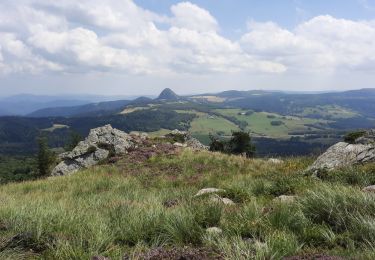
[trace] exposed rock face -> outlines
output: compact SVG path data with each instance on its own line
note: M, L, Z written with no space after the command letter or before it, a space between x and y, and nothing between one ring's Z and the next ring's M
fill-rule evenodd
M345 142L340 142L332 146L313 163L307 170L316 174L322 171L330 171L339 168L351 166L357 164L367 163L375 161L375 128L366 132L361 136L357 138L354 142L350 144Z
M330 171L334 169L344 167L351 166L357 164L365 163L375 161L375 144L368 141L370 140L366 140L366 144L359 143L353 144L349 144L344 142L340 142L332 146L313 163L308 169L309 172L317 173L323 170Z
M119 130L113 128L109 125L97 128L91 130L89 136L83 141L78 144L72 151L61 155L62 162L56 166L52 172L52 176L56 176L72 174L80 169L90 167L105 159L112 153L112 155L118 155L125 154L127 150L136 146L138 140L145 137L143 136L137 139Z
M113 128L109 125L97 128L92 129L86 139L78 144L71 152L64 153L59 155L61 162L53 170L51 175L54 176L68 175L76 172L81 169L90 167L96 165L101 161L110 157L128 154L129 151L138 151L141 153L134 153L140 157L149 156L155 153L151 150L156 150L155 154L158 154L158 149L165 153L167 152L163 150L169 149L173 154L175 145L182 148L189 147L198 150L207 149L199 141L193 138L186 132L175 130L166 136L173 138L175 138L181 141L182 143L177 142L173 145L161 144L152 144L148 135L145 133L132 132L128 134L122 131ZM152 147L152 149L148 152L144 150Z
M362 144L366 145L367 144L371 144L375 145L375 129L374 129L367 131L364 135L356 139L355 142L357 144Z

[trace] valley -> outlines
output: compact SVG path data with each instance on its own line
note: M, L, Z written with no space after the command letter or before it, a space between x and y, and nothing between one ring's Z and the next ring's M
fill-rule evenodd
M367 129L375 126L375 90L371 89L333 93L311 94L290 94L282 92L252 91L227 91L215 94L204 94L192 96L179 96L169 89L165 89L157 99L145 98L95 103L72 107L45 108L33 112L28 116L6 116L0 117L0 154L28 155L34 153L36 149L36 138L41 135L47 136L51 146L56 148L64 146L69 135L76 132L82 136L86 136L90 129L107 124L111 124L115 127L128 132L133 131L158 132L164 129L172 130L174 129L187 130L202 142L208 145L210 133L224 139L233 131L241 129L250 132L258 146L258 156L277 155L296 155L318 153L341 138L347 132L359 129Z

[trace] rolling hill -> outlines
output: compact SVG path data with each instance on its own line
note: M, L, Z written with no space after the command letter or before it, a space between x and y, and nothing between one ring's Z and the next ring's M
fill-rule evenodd
M371 128L375 126L375 89L368 89L330 93L299 94L274 91L227 91L215 94L205 94L189 96L179 96L170 89L165 89L158 98L152 99L145 97L141 97L134 100L128 100L94 103L78 106L47 108L33 112L27 117L0 117L0 153L27 151L35 151L35 139L41 134L49 136L51 146L56 147L62 147L71 133L77 132L85 136L90 129L110 123L117 128L126 131L135 131L158 132L168 129L176 128L190 131L192 135L205 144L209 143L209 134L217 135L221 138L226 138L232 131L241 129L250 132L258 146L258 155L262 156L271 155L294 155L318 153L329 145L341 139L344 134L353 130ZM53 125L64 125L66 128L57 128Z

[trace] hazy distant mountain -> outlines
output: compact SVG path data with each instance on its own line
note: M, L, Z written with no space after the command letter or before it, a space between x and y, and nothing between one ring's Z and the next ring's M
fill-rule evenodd
M41 95L21 94L8 97L0 97L0 115L27 115L34 112L42 109L51 108L57 109L63 107L72 107L85 105L87 104L104 102L118 100L131 100L136 98L139 96L110 96L88 95L69 95L55 96Z
M167 88L163 90L158 97L157 100L162 100L175 101L180 99L180 97L174 92L169 88Z
M113 114L120 111L120 109L127 105L132 101L126 100L120 100L118 101L110 101L106 102L94 103L78 106L66 107L54 107L41 109L28 114L29 117L66 117L101 116L109 114Z

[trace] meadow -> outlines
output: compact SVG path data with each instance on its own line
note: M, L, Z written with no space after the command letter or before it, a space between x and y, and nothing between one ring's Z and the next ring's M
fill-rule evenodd
M215 153L184 150L174 155L162 155L142 160L134 160L126 156L114 164L96 166L73 175L5 185L0 188L0 259L89 259L94 256L105 256L114 259L147 259L148 252L187 252L204 255L208 259L280 259L290 256L330 255L356 259L375 259L375 195L362 192L361 188L375 183L375 163L337 171L317 177L306 175L304 171L314 158L302 157L285 159L284 163L276 164L263 159L252 159ZM236 205L225 205L212 200L209 196L194 197L200 189L209 187L224 189L219 195L233 200ZM281 195L295 195L296 199L287 203L274 199ZM223 232L206 232L210 227L219 227Z
M241 121L244 121L248 123L246 130L250 131L256 134L273 138L290 138L289 133L296 131L306 132L309 130L314 130L310 126L319 123L324 124L328 121L309 118L300 117L292 116L283 116L275 113L261 112L254 112L249 115L238 113L246 113L246 110L236 109L218 109L214 111L227 116L232 116L236 118ZM278 125L272 125L272 121L277 121L281 123Z

